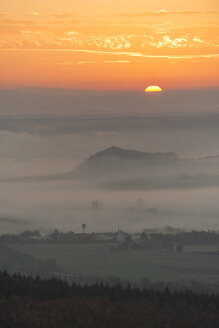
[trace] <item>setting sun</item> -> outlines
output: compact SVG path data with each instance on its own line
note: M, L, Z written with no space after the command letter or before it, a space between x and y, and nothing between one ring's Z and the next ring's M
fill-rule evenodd
M161 88L158 86L148 86L145 90L145 92L159 92L163 91L162 88Z
M0 14L0 29L1 33L0 50L0 88L34 87L106 90L144 90L149 83L161 84L164 90L176 89L215 88L219 87L219 79L218 75L219 67L218 37L219 29L218 19L219 9L219 2L215 0L185 0L182 7L179 3L169 0L165 1L157 0L153 1L145 0L128 1L120 0L105 0L104 4L99 0L83 0L79 1L59 0L54 3L50 0L18 0L1 1Z

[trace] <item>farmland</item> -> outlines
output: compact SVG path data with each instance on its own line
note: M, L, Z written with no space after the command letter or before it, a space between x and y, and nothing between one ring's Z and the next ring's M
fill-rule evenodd
M132 281L139 281L146 276L151 281L159 281L157 280L168 281L178 279L188 279L192 278L198 280L206 282L217 282L219 273L219 255L211 253L195 253L199 251L211 251L211 248L202 246L190 246L185 249L183 254L170 253L151 250L138 251L132 250L126 250L118 252L110 252L110 244L105 243L101 244L89 244L85 243L67 244L16 244L10 245L17 251L30 254L40 259L52 258L56 260L57 264L62 266L68 273L74 273L87 275L110 276L115 276ZM214 250L219 249L215 244Z

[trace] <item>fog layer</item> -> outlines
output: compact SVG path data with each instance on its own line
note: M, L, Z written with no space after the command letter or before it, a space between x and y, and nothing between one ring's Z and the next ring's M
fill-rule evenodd
M54 229L81 231L81 223L87 223L87 231L116 231L118 223L126 231L139 231L147 227L171 225L188 228L219 229L219 214L218 202L219 190L219 149L218 145L219 135L219 113L218 108L219 98L217 90L171 91L158 95L147 95L140 93L128 93L84 92L65 90L53 90L28 89L0 91L0 157L1 161L0 180L0 227L2 232L11 231L15 232L35 228L47 231ZM83 181L72 178L71 173L90 156L113 145L122 148L154 153L159 152L174 152L179 158L177 165L167 164L152 165L140 170L138 165L127 165L129 171L122 176L118 164L114 168L114 172L106 171L104 178L100 180L97 173L96 177L92 176L92 183L88 183L90 172ZM64 179L54 177L67 173ZM98 208L93 207L93 201L98 201ZM52 179L38 179L52 176ZM109 161L110 171L112 166Z

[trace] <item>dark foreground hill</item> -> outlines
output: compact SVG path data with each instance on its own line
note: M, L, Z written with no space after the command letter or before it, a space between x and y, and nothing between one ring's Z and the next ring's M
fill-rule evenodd
M0 276L0 327L9 328L68 328L72 327L81 328L151 328L173 328L215 328L219 327L219 296L209 295L197 295L189 291L180 292L171 294L168 289L163 292L133 289L128 285L124 287L119 286L111 287L104 285L83 286L69 285L63 281L55 279L43 280L39 278L23 277L18 275L10 276L4 271Z

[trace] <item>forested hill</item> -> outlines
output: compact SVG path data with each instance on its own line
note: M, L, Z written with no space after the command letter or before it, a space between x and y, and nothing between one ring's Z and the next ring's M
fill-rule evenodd
M110 287L106 285L81 286L73 285L71 286L66 282L56 279L51 279L43 280L38 277L23 277L19 275L10 276L7 272L0 272L0 327L15 328L21 327L24 328L68 328L72 327L83 328L128 328L134 327L139 328L148 327L159 328L157 327L198 328L215 328L219 327L219 296L209 295L197 295L189 291L171 294L168 289L163 292L148 290L133 289L128 285L124 288L120 286Z

